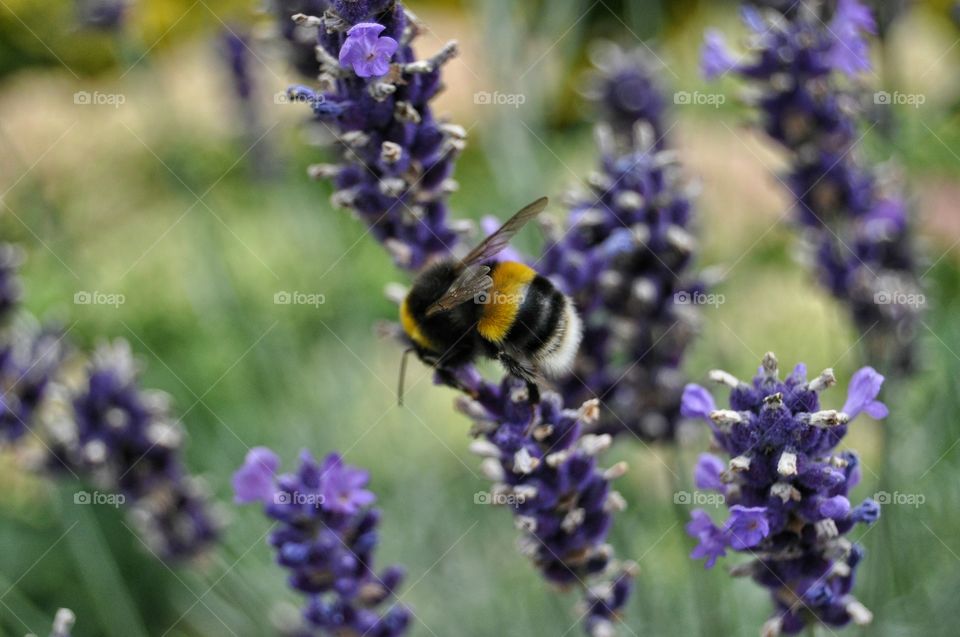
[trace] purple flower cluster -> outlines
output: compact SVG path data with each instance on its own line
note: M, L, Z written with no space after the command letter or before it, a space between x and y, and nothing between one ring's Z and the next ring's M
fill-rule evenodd
M296 15L298 25L318 28L319 89L297 86L288 89L292 99L310 104L317 120L333 135L342 150L342 163L311 166L311 176L331 180L335 189L333 204L354 211L370 228L373 235L387 247L398 266L417 270L432 256L448 253L459 237L448 221L447 197L457 187L451 176L456 157L463 147L466 134L463 128L436 120L429 103L442 90L441 66L456 54L456 43L449 43L431 59L417 60L411 45L419 30L400 2L389 0L344 0L318 3L324 12L318 16Z
M721 33L708 31L703 53L703 69L708 78L734 73L760 89L756 102L765 132L791 153L791 168L784 181L795 201L795 220L804 230L819 279L834 296L849 304L855 322L864 334L871 358L888 361L900 368L911 368L911 340L915 329L921 296L915 268L906 206L900 193L891 191L858 156L857 97L844 89L841 76L853 76L870 68L869 46L865 36L877 30L869 9L856 0L839 0L831 16L821 15L820 3L793 2L790 10L744 8L744 20L751 31L748 54L740 58L729 50Z
M310 103L318 119L332 128L345 148L345 163L312 167L313 176L332 178L336 189L333 202L352 208L367 223L401 268L416 271L432 257L449 257L460 232L447 219L447 196L455 186L450 177L455 156L463 148L464 130L435 120L428 104L440 88L440 66L456 52L452 43L431 59L416 61L410 44L418 31L400 3L333 2L321 17L297 17L298 23L320 27L321 90L291 88L291 96ZM488 469L499 463L498 488L526 498L515 510L517 523L526 530L526 550L547 579L560 586L584 585L588 590L585 625L592 635L610 635L612 624L628 598L633 567L615 563L605 542L614 512L623 507L623 499L609 490L609 483L625 466L602 472L593 457L609 444L609 437L583 434L584 418L575 410L563 410L565 398L549 392L538 405L531 402L525 385L508 376L499 385L485 382L472 366L437 375L437 382L464 392L459 404L476 423L479 448L491 455ZM594 423L596 408L590 403L588 422ZM581 405L585 399L566 400L567 405ZM623 108L636 108L628 98Z
M31 325L9 326L0 342L0 387L3 393L0 403L0 442L15 442L29 431L33 431L34 420L48 394L62 357L61 334Z
M138 371L127 342L118 341L111 345L100 347L94 354L87 370L74 387L56 386L59 400L55 400L46 416L52 454L49 462L53 470L66 469L88 478L101 487L122 494L130 506L130 516L150 548L164 558L186 558L199 553L216 538L219 524L208 504L205 490L199 480L188 475L182 463L180 452L184 434L168 412L168 398L161 393L143 391L137 384Z
M53 330L38 326L30 316L19 312L22 288L18 273L24 258L20 247L12 244L0 244L0 389L3 395L0 399L0 443L14 442L30 431L36 414L43 403L62 357L62 335Z
M808 382L804 364L799 364L785 380L780 380L776 357L768 352L757 375L749 385L722 371L710 372L711 379L731 388L729 409L718 409L707 389L690 383L684 391L682 412L687 417L703 419L710 424L715 446L729 457L729 462L710 454L702 454L695 470L696 487L723 494L731 515L719 528L704 510L695 510L686 531L699 542L690 557L705 558L708 569L729 550L748 554L753 560L733 568L734 574L751 576L756 582L770 590L776 610L764 628L764 635L796 634L811 620L833 626L871 621L871 613L851 595L857 565L863 556L863 549L844 537L857 523L872 523L879 517L879 505L870 498L853 508L847 494L860 480L857 456L851 451L836 451L850 424L861 412L878 419L887 416L887 407L877 400L884 377L868 366L854 374L843 410L821 409L819 393L837 382L830 368Z
M77 374L73 364L76 354L60 331L40 326L29 313L19 310L21 287L16 273L22 259L20 248L4 244L0 245L0 353L0 443L20 442L27 431L42 443L34 449L43 456L29 463L59 473L67 471L90 478L102 487L120 493L132 504L130 516L154 551L170 559L196 554L216 537L217 528L202 485L187 474L178 455L183 433L166 412L166 400L160 394L143 392L136 384L136 371L128 345L122 342L96 351L89 369Z
M679 416L680 398L685 380L679 367L684 352L696 330L696 305L706 298L702 284L693 280L690 272L696 245L690 229L692 210L691 198L674 155L664 147L662 119L663 99L655 85L650 67L640 54L609 48L599 62L600 73L590 93L598 99L606 118L598 128L601 167L588 178L589 191L574 195L566 224L547 245L540 262L541 270L573 298L584 320L584 338L571 376L562 385L562 392L573 405L595 396L603 402L600 429L613 433L628 431L645 438L672 438Z
M262 502L267 516L280 523L270 536L270 543L276 550L278 563L288 570L290 586L310 597L304 615L309 625L329 635L364 635L370 637L393 637L406 634L412 613L393 598L404 577L403 569L392 565L378 574L372 569L380 512L371 508L375 495L366 489L369 479L366 471L344 464L339 454L329 454L321 464L304 450L296 473L276 475L281 461L270 449L260 447L250 450L243 465L234 475L233 482L236 500L241 503ZM385 611L376 609L390 603Z
M666 110L666 100L656 78L660 67L645 48L625 50L614 44L601 41L592 46L591 59L595 69L586 79L587 85L585 93L599 111L601 119L628 150L632 145L637 125L641 123L651 129L657 150L665 146L667 134L663 121Z
M605 470L598 467L596 456L610 446L610 435L583 434L583 426L594 424L598 415L598 401L587 402L578 410L564 409L561 396L546 391L537 405L530 404L526 383L509 376L498 385L484 381L473 368L461 370L456 379L467 394L457 400L457 408L474 421L472 451L484 457L482 470L494 483L490 501L511 504L518 528L524 532L523 549L548 581L562 588L580 585L587 589L587 609L584 622L589 635L612 635L612 626L629 595L635 570L632 564L621 564L612 559L612 549L605 543L615 513L625 508L624 498L609 485L627 470L624 462Z

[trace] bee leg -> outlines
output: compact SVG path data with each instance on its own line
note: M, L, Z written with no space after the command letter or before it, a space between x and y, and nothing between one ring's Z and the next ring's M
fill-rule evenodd
M531 372L518 361L505 352L501 350L498 354L498 360L502 363L509 373L525 382L528 390L530 404L538 404L540 401L540 391L535 379Z
M540 403L540 395L539 386L533 381L525 379L528 391L530 403L535 405Z

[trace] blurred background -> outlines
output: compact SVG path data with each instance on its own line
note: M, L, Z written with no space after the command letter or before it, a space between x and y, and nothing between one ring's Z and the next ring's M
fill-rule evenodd
M401 276L360 224L329 204L329 185L308 180L305 167L329 157L315 147L303 105L285 103L284 89L299 78L271 16L254 3L237 0L140 0L118 13L111 2L0 0L0 224L3 239L25 247L26 306L38 316L61 324L84 347L115 336L127 339L146 368L144 385L171 393L190 437L185 462L205 479L230 518L221 544L196 564L169 567L151 557L114 507L73 505L77 484L37 479L0 454L0 635L44 634L57 607L70 607L79 616L74 635L107 637L269 635L300 600L288 589L264 539L270 524L257 509L233 506L229 480L250 446L269 445L292 467L299 449L341 450L349 463L369 468L383 514L379 563L404 563L410 572L402 597L417 613L411 635L576 635L575 594L557 595L517 553L510 512L473 503L486 484L468 450L467 421L452 410L452 392L432 386L427 369L411 366L406 408L397 408L394 390L401 348L373 333L374 322L396 315L381 291ZM861 364L856 335L844 312L791 256L794 236L783 215L790 204L773 174L784 160L770 144L744 126L749 113L738 104L736 81L707 89L697 70L700 41L707 25L740 34L736 2L627 0L448 1L412 0L407 4L430 27L417 48L427 56L449 39L459 39L461 54L444 71L448 88L436 108L469 131L469 146L459 162L452 209L459 217L504 216L537 195L553 196L550 213L562 218L561 194L584 179L596 161L589 107L580 96L589 42L598 38L651 49L668 102L675 92L709 90L731 96L723 104L671 105L669 138L702 191L697 205L702 265L722 266L724 304L704 309L703 330L684 366L695 382L717 366L747 378L768 349L787 366L803 360L814 370L835 366L839 380L831 405L843 405L847 379ZM903 169L927 260L922 269L927 298L918 374L884 388L891 415L885 423L860 420L845 441L863 457L865 479L853 495L857 502L879 490L924 496L922 504L884 506L884 524L853 533L868 549L856 593L876 615L873 626L847 633L877 635L955 635L960 581L960 297L960 74L960 37L950 2L884 3L883 11L901 10L878 43L870 86L926 96L923 105L894 107L863 143L872 161L896 160ZM687 559L693 543L681 530L690 508L673 504L676 484L690 485L689 469L708 441L704 430L677 447L623 440L606 459L628 461L632 470L618 484L630 507L617 518L610 541L642 568L623 634L756 635L770 608L764 590ZM322 295L322 305L276 305L273 296L283 291ZM523 104L477 104L482 91L524 95ZM77 292L123 295L118 304L76 304ZM231 55L229 36L247 39L242 61ZM535 231L516 241L531 253L539 248ZM236 85L237 63L249 81Z

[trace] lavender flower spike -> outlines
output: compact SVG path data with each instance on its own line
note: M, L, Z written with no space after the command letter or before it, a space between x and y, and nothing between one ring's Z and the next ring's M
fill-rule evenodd
M629 432L646 439L671 439L680 418L680 399L684 383L679 363L698 326L698 305L707 299L703 285L690 274L697 246L692 231L692 197L675 156L669 151L662 121L664 101L655 82L651 63L638 52L628 53L609 45L595 55L599 70L589 94L597 100L604 119L597 132L600 154L600 168L588 177L589 190L571 195L571 207L565 226L554 230L538 266L573 298L585 324L584 337L571 375L560 387L571 405L596 397L602 401L600 430L609 433Z
M312 177L331 180L335 186L334 205L351 210L370 227L373 235L387 247L399 267L417 270L432 256L447 254L458 240L457 229L448 222L447 197L457 187L451 176L455 159L464 146L466 133L462 128L436 120L430 104L442 88L440 69L457 51L453 41L431 58L418 61L411 46L418 30L400 2L359 0L327 3L322 16L294 16L298 24L318 26L317 54L321 72L319 90L291 87L291 95L310 105L317 119L331 132L342 150L343 162L336 164L320 164L309 168Z
M719 528L704 510L695 510L686 531L699 542L690 555L695 559L705 558L708 569L729 550L749 555L752 561L734 568L737 575L748 575L770 591L776 612L764 626L764 636L799 633L810 620L834 626L869 623L872 615L851 595L856 567L863 556L863 549L844 537L858 522L873 523L879 515L879 506L870 499L852 508L847 494L859 479L858 460L854 452L836 450L850 423L861 410L875 417L886 416L886 408L877 398L884 378L870 367L855 373L845 407L840 411L821 409L819 393L836 382L832 370L825 370L819 377L808 382L804 365L798 365L785 380L780 380L777 359L768 352L752 384L742 383L722 371L711 374L715 379L733 380L729 409L697 414L711 426L715 445L730 457L718 480L712 480L718 459L706 454L698 465L698 488L711 488L725 495L731 516ZM703 388L689 384L685 391L685 403L703 405Z
M302 452L297 473L278 475L279 459L271 450L259 446L249 451L243 466L234 475L235 496L238 502L262 501L266 515L280 524L270 535L269 543L276 549L278 563L289 571L291 586L309 597L303 616L311 628L327 635L364 635L372 637L395 637L405 634L410 622L411 611L394 601L394 592L402 582L403 570L393 565L378 574L373 570L373 553L376 547L379 512L371 507L376 497L366 487L370 476L366 471L344 464L339 454L330 454L321 465L306 451Z
M432 258L451 257L460 233L470 225L448 221L447 196L457 187L451 176L454 160L464 145L464 129L436 121L430 103L441 88L440 68L457 52L452 42L430 59L416 60L411 45L418 29L400 2L391 0L327 2L322 16L295 16L296 24L319 26L318 58L322 69L319 90L293 86L289 93L312 108L317 119L331 130L344 150L341 164L312 166L313 177L333 180L335 204L354 210L403 269L417 271ZM609 444L609 437L586 434L581 424L596 422L595 402L587 410L563 409L584 404L583 397L549 394L538 404L532 402L525 386L508 376L499 385L484 381L472 364L436 375L435 381L462 392L458 405L475 421L475 449L489 455L484 468L496 472L497 489L510 489L525 502L517 511L516 523L526 530L525 549L548 580L562 587L583 586L586 594L585 626L594 636L608 635L630 592L634 568L614 562L606 540L613 514L625 506L623 498L611 491L608 483L626 469L622 464L600 471L594 457ZM644 109L631 90L617 107L622 114ZM387 37L398 43L395 53L389 43L379 44ZM409 342L398 325L394 334ZM343 477L348 488L357 478Z
M131 519L153 551L165 558L186 558L200 553L214 541L218 534L220 519L209 505L207 491L201 481L187 473L180 454L184 433L168 412L168 397L163 393L143 391L138 384L139 370L125 341L119 340L96 350L86 370L78 376L67 374L54 389L55 395L45 416L52 452L49 463L53 471L62 471L65 465L75 474L84 476L103 488L123 494L130 509Z
M619 563L612 558L612 551L606 542L614 514L626 507L623 497L611 488L611 482L626 471L625 463L601 470L596 457L610 445L610 435L583 434L583 427L594 424L599 414L597 400L586 403L578 410L563 409L561 396L546 391L537 405L530 404L525 383L509 375L498 385L483 381L474 370L464 370L457 376L460 383L474 398L463 396L457 401L458 409L476 422L471 432L479 438L470 448L485 458L481 467L494 482L491 500L512 502L517 527L523 531L522 549L552 584L564 589L573 586L585 586L585 629L594 637L613 635L613 625L630 593L636 568L632 563Z
M48 394L49 388L62 358L61 333L38 326L32 316L20 311L22 287L18 273L24 259L22 249L17 245L0 243L0 388L2 395L0 402L0 444L17 441L27 432L32 430L34 419Z
M0 442L12 442L20 440L29 431L36 433L34 427L48 396L63 355L62 334L36 325L30 316L24 316L7 327L0 341L0 388L3 394L0 404Z
M759 97L751 102L758 109L764 131L789 152L792 166L784 181L794 201L796 223L802 230L808 258L825 288L840 301L848 305L872 361L888 361L899 371L913 367L913 336L917 329L923 297L916 271L907 207L897 185L863 162L856 148L859 139L856 95L851 94L844 76L854 76L870 67L867 35L877 32L870 10L858 0L839 0L831 15L826 8L830 3L803 1L775 3L781 9L744 9L744 20L752 32L748 54L739 58L729 51L718 32L708 31L703 51L703 71L710 78L729 72L753 84Z

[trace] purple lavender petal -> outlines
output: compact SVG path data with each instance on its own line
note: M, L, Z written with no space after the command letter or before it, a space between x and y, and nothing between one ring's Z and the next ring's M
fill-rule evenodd
M708 390L701 386L696 384L690 383L685 386L681 402L681 415L688 418L694 418L709 419L711 413L716 410L716 405L712 396Z
M828 30L835 40L828 56L830 64L842 72L852 76L859 72L866 71L872 67L869 57L869 45L863 37L863 33L876 34L876 23L869 8L856 0L839 0Z
M275 474L279 464L279 457L270 449L263 447L255 447L248 452L244 464L233 476L232 482L236 503L249 503L258 501L266 503L273 499L274 491Z
M347 31L347 37L339 53L339 61L341 65L352 67L357 76L362 78L377 77L384 75L389 69L390 60L399 46L396 40L388 36L378 37L387 27L377 23L361 23L355 25Z
M691 521L685 527L688 534L698 540L698 544L689 555L694 559L706 558L705 568L712 568L720 557L725 556L728 540L726 536L713 522L707 513L699 508L691 512Z
M818 508L821 515L827 518L836 519L841 519L845 517L849 514L851 508L849 500L844 496L838 495L832 497L823 499L820 503Z
M706 79L711 80L718 78L737 68L738 63L729 49L722 33L714 29L710 29L705 32L703 48L701 54L701 69Z
M767 507L744 507L740 505L735 505L729 508L731 515L724 527L724 532L728 535L730 546L736 550L741 550L758 545L770 532L770 527L767 518Z
M704 453L699 456L695 469L694 478L696 486L701 489L707 489L719 491L725 491L725 485L721 479L721 475L726 468L724 462L716 456Z
M881 402L876 400L885 378L873 368L868 366L857 371L851 379L847 400L842 409L852 420L863 411L875 419L885 418L888 414L887 407Z

